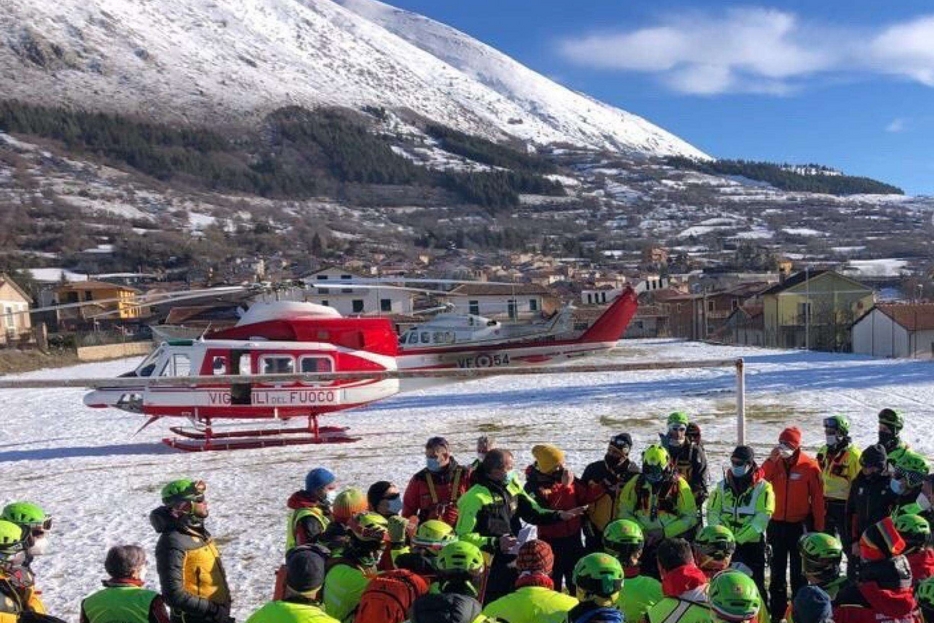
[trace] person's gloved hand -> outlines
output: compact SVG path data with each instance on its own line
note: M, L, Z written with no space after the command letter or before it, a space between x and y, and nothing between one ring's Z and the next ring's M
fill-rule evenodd
M401 544L405 542L409 522L406 518L396 515L388 517L388 531L392 544Z

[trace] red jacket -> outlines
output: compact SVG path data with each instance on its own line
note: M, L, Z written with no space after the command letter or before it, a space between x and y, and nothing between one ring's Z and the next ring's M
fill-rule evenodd
M804 522L810 515L813 520L812 530L820 532L825 528L825 511L822 480L820 467L815 459L805 454L799 448L789 460L768 458L762 466L765 478L772 484L776 505L771 520L793 523Z
M417 514L420 523L430 519L440 519L452 526L456 525L458 516L457 499L469 489L470 485L469 469L458 464L452 457L448 466L442 471L433 474L426 467L416 473L411 479L404 492L402 516L407 518ZM456 490L452 491L456 483Z
M604 494L603 486L596 484L588 487L576 477L570 485L565 485L560 482L556 482L536 470L533 466L529 466L526 471L526 479L525 489L539 504L543 508L551 510L568 510L589 504ZM539 538L544 540L568 537L580 534L582 523L580 516L569 520L553 524L538 526L537 533Z
M927 547L916 552L906 555L911 571L913 584L916 585L923 580L928 578L934 576L934 550Z
M833 623L923 623L911 588L883 589L873 582L867 582L848 586L839 593L833 609Z

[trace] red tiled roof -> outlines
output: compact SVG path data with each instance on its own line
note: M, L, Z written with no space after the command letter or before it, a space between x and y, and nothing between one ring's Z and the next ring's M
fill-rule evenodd
M910 304L879 304L875 306L880 312L891 318L897 324L910 331L929 330L934 330L934 303L914 303Z

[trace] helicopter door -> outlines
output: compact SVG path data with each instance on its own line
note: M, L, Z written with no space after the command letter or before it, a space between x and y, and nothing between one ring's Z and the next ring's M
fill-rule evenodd
M251 405L252 383L248 382L239 382L231 384L231 404L236 405ZM231 353L231 361L235 369L236 375L249 376L252 372L252 365L250 352L233 350Z

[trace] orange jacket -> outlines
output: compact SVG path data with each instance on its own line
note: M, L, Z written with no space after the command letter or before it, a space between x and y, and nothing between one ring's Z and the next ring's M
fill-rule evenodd
M805 521L811 515L814 524L810 528L816 531L823 531L825 526L825 510L821 470L816 460L799 450L788 460L768 458L763 465L764 476L772 485L775 497L775 510L771 520L798 523Z

